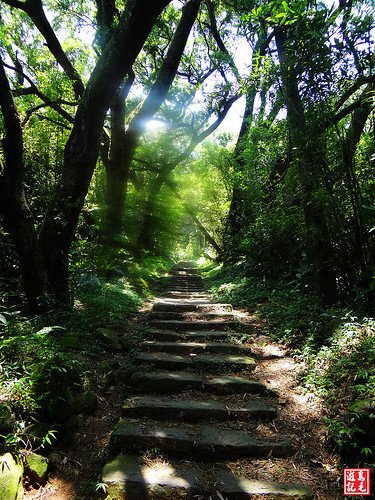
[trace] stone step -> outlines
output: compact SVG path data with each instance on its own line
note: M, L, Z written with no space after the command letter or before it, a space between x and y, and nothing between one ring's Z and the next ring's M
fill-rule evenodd
M125 417L136 418L148 417L157 420L168 420L196 422L225 421L229 420L246 421L257 419L267 420L276 418L277 414L277 410L266 401L259 398L246 403L241 403L235 407L227 407L224 402L213 400L198 401L196 400L176 400L166 397L162 398L157 396L141 396L127 399L124 404L122 413Z
M179 268L175 268L170 270L169 274L171 275L175 275L194 276L200 276L200 273L193 267L183 267Z
M234 317L233 312L225 311L220 312L190 311L185 312L177 311L156 311L152 310L148 317L153 320L172 321L182 321L186 322L197 321L222 321L233 320Z
M170 281L170 283L175 284L197 284L203 286L204 284L204 280L203 282L202 278L196 277L186 277L180 276L178 277L173 277Z
M203 287L204 283L202 279L189 279L177 278L173 278L168 284L170 287L178 285L189 286L198 286Z
M190 293L178 291L169 291L164 295L169 298L191 299L205 299L209 298L208 294L204 293L193 293L195 292Z
M281 500L295 499L304 500L313 500L313 493L308 486L301 484L288 484L259 479L256 480L234 475L224 468L217 466L210 470L210 476L193 463L147 464L139 457L121 454L117 456L104 466L101 478L101 482L108 485L107 496L115 500L150 500L200 498L220 498L217 493L227 500L248 500L254 497L271 498Z
M152 320L148 322L148 323L151 328L171 330L172 331L184 331L191 330L189 331L208 330L216 330L220 329L223 330L231 328L234 328L239 325L233 321L191 321L165 320Z
M210 312L233 312L232 304L222 304L204 303L190 302L188 301L184 302L166 301L161 302L157 302L152 306L152 311L157 312Z
M224 429L213 426L187 426L182 424L173 426L156 425L153 421L144 421L140 423L131 422L127 419L121 418L114 428L110 441L110 447L113 452L134 451L145 451L152 448L156 448L175 456L182 456L187 459L191 456L195 458L213 461L224 459L237 459L243 457L267 457L272 454L275 458L289 456L292 452L292 445L289 438L269 439L253 436L248 431Z
M173 282L181 281L182 282L196 282L203 283L204 281L202 277L198 275L192 275L180 274L176 274L178 275L174 275L170 276L170 281Z
M191 297L186 299L177 297L170 297L162 296L158 298L158 302L156 303L164 303L164 302L177 305L180 304L184 304L205 305L214 305L214 304L206 295L204 299L196 298L191 298Z
M207 352L211 353L242 354L251 354L251 348L239 344L235 344L223 342L189 342L147 341L141 342L141 349L153 352L170 352L178 354L197 354Z
M149 364L150 363L160 368L169 369L180 369L189 368L204 369L208 371L216 371L220 368L224 370L230 370L234 371L243 369L254 370L256 366L254 358L245 356L225 355L210 355L206 354L186 356L163 353L149 353L145 352L139 354L136 359L140 362Z
M140 393L176 393L191 389L221 394L259 394L276 396L274 392L267 389L265 385L255 380L239 377L210 377L188 372L144 372L133 375L131 379L131 384L134 391Z
M155 329L148 329L148 333L150 337L156 340L165 341L184 341L205 340L209 341L218 340L223 340L228 339L228 337L236 335L235 333L231 332L204 330L196 332L194 331L186 331L177 333L172 331Z
M172 290L178 288L198 288L200 291L204 289L204 284L202 283L194 282L176 281L174 281L170 283L169 282L168 287Z
M172 279L168 284L169 288L173 288L177 286L188 287L198 287L203 289L204 288L204 284L202 280L192 280Z

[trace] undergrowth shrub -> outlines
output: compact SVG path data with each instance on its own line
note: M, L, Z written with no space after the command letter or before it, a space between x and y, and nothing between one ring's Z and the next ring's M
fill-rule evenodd
M297 273L294 279L288 281L269 279L261 279L251 276L247 262L240 262L236 266L224 268L212 265L202 269L210 290L220 301L227 301L235 305L244 306L264 320L264 330L275 340L282 342L292 348L293 356L304 362L305 369L301 376L301 383L307 392L315 392L323 398L326 415L326 424L330 439L330 446L339 451L346 460L366 460L374 456L375 450L375 320L358 307L356 312L344 304L325 310L320 304L317 297L306 291L303 271Z
M76 413L80 413L95 402L95 394L90 393L91 382L95 377L95 359L103 360L113 358L113 349L122 349L126 342L126 320L141 306L144 296L151 293L159 272L165 270L168 264L164 259L148 258L144 265L121 262L123 275L108 281L98 272L99 266L93 261L90 267L82 249L87 244L81 244L77 268L74 275L76 280L74 309L70 310L60 310L35 316L26 316L17 308L0 303L0 335L1 339L0 360L0 451L19 450L26 448L37 449L41 446L50 446L55 436L55 429L62 429L66 422ZM121 366L121 370L129 375L135 370L129 357ZM122 345L116 338L116 332L125 337ZM110 365L105 375L112 370Z

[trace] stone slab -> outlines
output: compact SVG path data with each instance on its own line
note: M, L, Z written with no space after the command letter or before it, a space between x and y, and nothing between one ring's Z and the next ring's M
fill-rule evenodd
M126 419L120 419L111 434L110 445L112 451L116 452L131 451L145 451L152 448L157 448L173 456L182 456L186 459L192 457L210 461L217 461L223 459L236 459L244 457L267 457L271 454L275 457L282 457L289 456L292 452L292 445L290 439L283 436L276 440L266 439L250 435L249 432L240 430L222 429L215 426L198 426L186 427L181 424L177 426L165 426L161 424L157 427L154 422L133 423Z
M225 342L188 342L180 341L182 342L168 341L143 341L140 346L142 350L157 352L170 352L178 354L202 353L206 352L213 353L224 353L228 354L232 353L239 354L250 354L251 350L249 347L238 344L233 344Z
M212 311L210 312L200 311L150 311L149 318L153 320L159 320L166 321L175 320L187 322L204 321L224 321L233 320L234 318L233 312L225 311Z
M162 330L153 328L149 328L148 332L153 339L162 341L166 341L171 340L171 341L198 340L224 340L231 336L236 335L235 333L231 332L218 331L210 330L175 332L167 330Z
M172 331L188 331L186 330L194 331L205 330L232 329L236 327L237 323L230 321L212 321L214 320L206 321L189 321L167 320L152 320L148 323L151 328L171 330Z
M250 496L272 497L281 500L291 499L308 500L313 499L313 493L308 486L301 484L289 484L258 480L250 480L240 476L235 476L228 471L216 466L208 479L199 467L190 463L182 465L168 464L146 465L141 458L129 455L119 455L104 466L102 474L101 481L108 485L108 493L113 500L139 500L184 499L194 497L212 498L218 491L226 500L249 500Z
M206 369L207 370L214 369L215 371L220 367L233 370L246 369L254 370L256 365L254 358L246 356L224 355L210 355L206 354L186 356L166 353L149 353L146 352L138 354L137 358L140 362L147 363L151 363L160 367L165 368L177 369L190 367Z
M178 302L174 301L165 301L161 302L156 302L153 306L152 310L156 312L192 312L196 311L205 312L223 312L225 311L230 312L233 310L231 304L223 304L219 303L215 304L211 303L201 303L194 301L182 301Z
M182 420L192 422L224 421L229 420L246 421L254 419L274 419L277 415L277 410L266 401L258 399L245 403L241 403L237 406L228 407L223 402L214 400L196 401L198 400L175 400L170 398L154 396L142 396L140 397L133 397L126 400L123 406L123 415L130 418L134 418L147 417L159 420Z
M261 394L274 396L275 394L267 389L265 385L257 381L240 377L216 377L212 378L188 372L150 372L135 374L131 379L132 388L135 392L142 393L174 393L189 389L194 389L200 391L206 391L221 394Z
M177 298L186 300L186 299L190 300L191 299L197 299L204 300L209 298L208 294L206 293L198 293L190 292L192 293L177 291L169 291L165 293L165 297L170 298Z

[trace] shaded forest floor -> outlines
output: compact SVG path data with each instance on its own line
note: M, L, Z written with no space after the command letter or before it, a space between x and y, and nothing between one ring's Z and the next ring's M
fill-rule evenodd
M258 379L265 382L270 389L275 389L280 396L281 405L278 419L273 423L275 430L292 436L297 453L289 458L278 459L271 457L267 460L250 459L230 462L229 467L236 473L248 477L260 477L271 480L275 478L282 482L297 481L311 485L316 499L323 500L331 500L340 496L342 471L339 456L327 451L327 432L323 420L323 409L322 400L319 396L305 390L301 382L300 375L305 367L304 363L293 357L291 349L271 340L264 332L268 325L257 316L243 308L237 310L237 318L247 326L246 331L251 331L251 336L244 335L243 341L251 343L252 350L265 358L275 356L279 359L264 359L259 362L255 374ZM100 474L102 467L108 458L107 448L111 431L120 416L122 403L129 392L128 384L132 369L123 377L117 369L125 364L132 368L132 360L143 333L142 320L152 305L152 300L148 300L138 314L129 321L118 338L120 345L128 344L129 349L105 354L102 359L110 364L117 375L109 378L106 383L98 377L94 389L98 395L98 406L95 412L87 417L71 435L67 442L61 444L50 456L54 469L47 484L37 491L32 489L24 494L27 499L86 499L94 497L97 491L101 489ZM152 450L146 458L150 465L167 459ZM95 359L91 369L95 370Z
M288 349L275 342L261 332L264 326L257 317L242 310L239 315L242 321L250 324L254 331L251 340L251 346L255 353L281 356L278 360L264 360L260 362L255 374L259 379L267 382L268 387L277 390L280 396L281 407L279 417L274 426L282 425L277 430L293 437L297 453L291 458L278 459L270 457L268 461L252 459L233 462L229 465L235 473L250 477L258 475L266 480L277 477L280 482L288 482L292 478L310 485L314 489L315 498L322 500L331 500L338 497L338 481L341 477L339 456L327 452L326 445L327 436L325 427L322 422L323 418L321 399L313 394L306 394L299 382L298 375L302 368L301 364L291 357ZM61 446L52 453L54 469L47 484L38 491L32 490L24 494L26 499L59 499L64 500L93 498L96 488L100 489L100 471L107 458L106 449L113 426L120 416L122 403L128 393L127 380L120 377L108 387L96 387L99 397L99 404L94 414L88 417L72 436L72 440ZM127 338L132 331L139 340L139 322L129 322ZM112 363L121 362L128 356L131 363L131 354L119 353L112 357ZM151 452L148 458L150 464L166 459Z
M267 282L246 276L243 269L222 269L212 266L203 270L207 287L218 301L230 302L236 306L241 321L250 324L252 347L264 353L277 353L283 356L276 362L263 361L259 366L259 376L279 391L281 404L280 416L285 423L284 432L294 436L298 451L292 459L270 459L266 468L259 469L265 477L277 476L280 481L287 480L291 470L294 477L312 486L317 499L328 500L341 497L343 466L373 466L373 435L366 433L364 442L359 417L373 404L375 381L374 322L368 308L352 310L342 306L323 311L311 295L302 292L300 283ZM43 399L36 400L35 391L46 377L55 388L50 362L57 359L63 368L78 370L82 376L78 393L88 389L97 395L95 408L83 413L73 411L68 431L59 435L58 441L52 449L47 446L39 452L50 456L51 470L49 481L38 490L27 484L24 497L30 499L92 499L105 487L99 483L101 470L108 457L107 447L111 430L120 416L122 403L128 393L129 378L137 369L133 360L144 334L142 319L152 305L151 297L142 303L140 297L124 278L100 284L90 282L79 296L75 311L70 315L26 319L17 314L8 316L7 337L3 346L1 403L11 401L18 413L34 412ZM240 463L232 462L233 470L252 476L260 463L252 459ZM148 288L147 281L155 282L156 276L139 276L133 281ZM162 278L155 287L157 295L163 292ZM164 458L151 453L148 458L151 463ZM17 433L18 439L29 439L29 433ZM29 387L26 397L20 393L23 387Z

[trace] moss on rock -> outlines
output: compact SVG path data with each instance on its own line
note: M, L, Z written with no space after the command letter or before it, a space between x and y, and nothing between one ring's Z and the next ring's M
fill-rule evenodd
M44 457L35 453L31 453L26 457L25 461L27 472L29 477L32 482L39 485L42 484L46 481L48 468L49 463L47 458Z
M13 457L10 453L6 453L6 454L0 457L0 498L5 500L17 500L21 499L23 490L22 485L23 468L22 464Z

